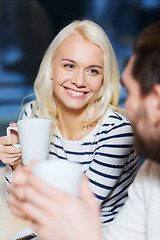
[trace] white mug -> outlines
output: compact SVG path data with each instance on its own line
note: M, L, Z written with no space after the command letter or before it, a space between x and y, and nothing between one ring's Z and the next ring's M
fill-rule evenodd
M20 144L21 145L17 144L13 145L21 148L22 158L23 163L24 165L28 165L31 160L37 160L42 161L47 159L48 157L50 141L51 127L51 121L46 119L40 119L37 118L33 119L29 119L19 120L17 123L18 127L8 127L7 130L7 134L9 137L11 130L18 132Z
M67 192L73 195L78 196L79 194L79 190L81 179L83 175L82 166L78 163L70 162L66 160L49 160L51 161L47 161L41 162L32 166L32 170L34 174L42 179L48 183L54 186L54 187Z

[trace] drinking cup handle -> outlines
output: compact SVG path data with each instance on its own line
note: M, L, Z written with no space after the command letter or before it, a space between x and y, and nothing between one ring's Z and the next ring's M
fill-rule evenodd
M18 134L18 128L16 127L7 127L7 136L10 136L11 134L11 130L16 131ZM20 148L20 144L13 144L13 146Z

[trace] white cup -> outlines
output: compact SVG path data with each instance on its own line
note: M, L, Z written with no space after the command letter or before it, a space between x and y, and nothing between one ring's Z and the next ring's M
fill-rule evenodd
M83 173L81 165L78 163L69 162L65 160L51 160L49 161L44 161L32 166L32 170L34 174L42 179L48 183L54 186L54 187L74 195L78 196L79 194L79 189L81 180Z
M47 159L48 157L50 140L51 128L51 121L46 119L40 119L36 118L34 119L30 119L20 120L17 122L18 126L16 127L8 127L7 130L7 135L9 136L12 130L16 131L19 135L20 145L19 144L15 144L14 146L22 148L21 149L23 165L28 165L30 161L35 159L36 160L42 161Z

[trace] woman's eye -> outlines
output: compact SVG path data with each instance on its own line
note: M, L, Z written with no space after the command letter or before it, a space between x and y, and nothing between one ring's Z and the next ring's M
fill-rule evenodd
M88 72L94 75L98 75L99 73L99 71L95 69L90 69Z
M74 68L74 65L72 64L64 64L64 67L68 69L70 69Z

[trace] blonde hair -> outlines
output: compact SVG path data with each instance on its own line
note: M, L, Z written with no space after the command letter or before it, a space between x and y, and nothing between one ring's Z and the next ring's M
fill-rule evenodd
M120 85L119 80L119 72L117 63L113 49L111 44L105 32L100 26L93 22L89 20L84 20L80 21L75 21L63 28L53 40L49 46L45 54L41 63L37 77L34 84L34 89L36 97L34 104L33 110L32 117L36 114L38 108L38 118L44 118L52 120L52 134L54 131L55 125L57 121L57 115L56 106L52 89L52 82L50 78L52 64L55 58L57 49L64 40L71 35L75 34L81 36L90 42L100 47L104 55L104 76L102 85L99 92L96 97L96 98L91 101L86 108L87 122L83 125L87 126L91 125L98 121L104 114L110 106L117 110L121 111L118 106L119 96L119 89ZM93 114L96 106L96 115Z

